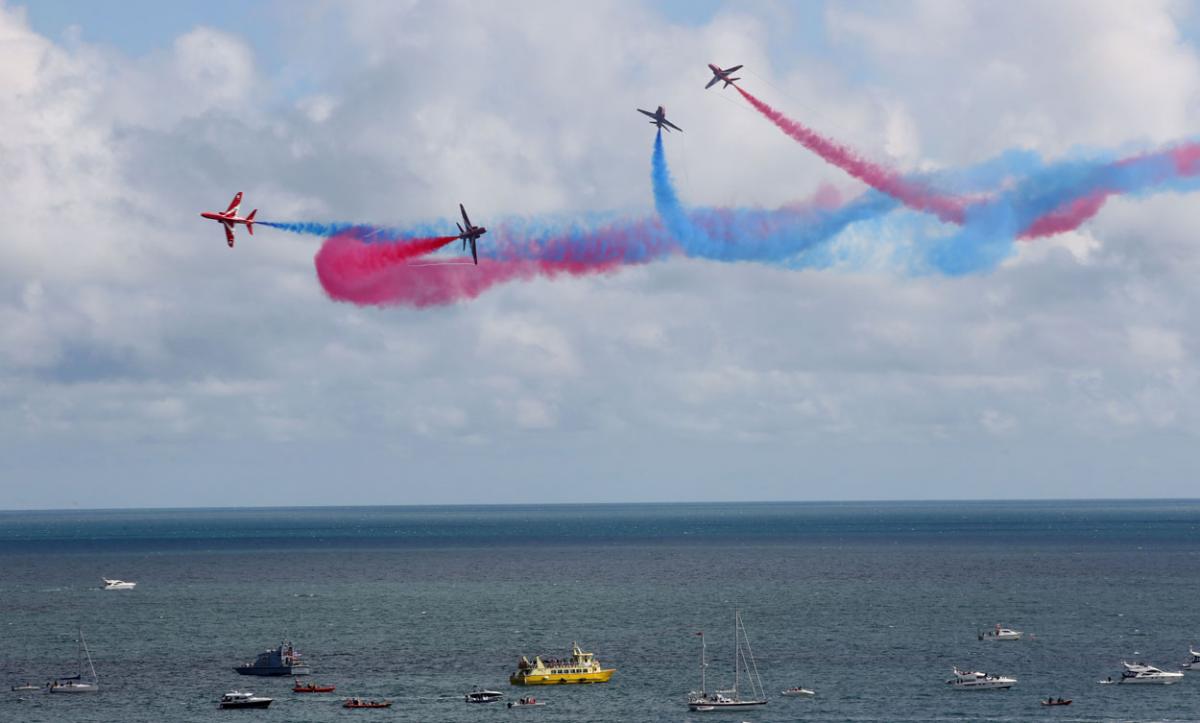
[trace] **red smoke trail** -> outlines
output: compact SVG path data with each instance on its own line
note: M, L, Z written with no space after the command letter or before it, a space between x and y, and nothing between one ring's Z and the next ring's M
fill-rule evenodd
M1023 241L1057 234L1074 230L1098 213L1110 195L1108 191L1101 191L1069 202L1038 218L1017 236Z
M491 287L506 282L564 275L576 276L612 271L623 266L649 261L672 250L656 223L640 223L624 228L603 229L585 237L521 243L498 239L497 257L484 257L478 265L409 265L407 260L445 245L457 237L423 239L397 244L365 243L353 232L328 238L315 257L317 275L327 294L335 300L374 306L402 305L420 308L476 298Z
M927 188L906 179L896 172L862 159L849 149L788 118L741 88L735 85L740 94L762 114L774 123L785 133L828 162L835 165L874 188L895 198L911 208L935 214L944 221L961 224L965 221L964 200L939 195Z

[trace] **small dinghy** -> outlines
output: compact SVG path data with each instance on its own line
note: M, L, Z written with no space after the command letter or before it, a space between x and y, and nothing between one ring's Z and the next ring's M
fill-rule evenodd
M343 704L342 708L353 709L374 709L389 708L393 705L391 701L385 701L365 700L354 698L345 700Z
M27 682L22 684L12 686L11 689L13 691L29 691L40 690L42 686L35 685Z
M531 696L527 696L521 698L516 701L511 701L507 703L507 708L528 707L537 707L546 705L545 701L540 701Z
M294 693L324 693L336 691L336 686L330 685L322 685L315 683L300 683L298 679L294 679L294 685L292 689Z
M1058 698L1050 698L1041 701L1041 706L1061 706L1070 705L1073 701L1070 699L1065 699L1060 697Z
M782 696L791 697L807 697L814 696L816 692L799 686L780 691Z

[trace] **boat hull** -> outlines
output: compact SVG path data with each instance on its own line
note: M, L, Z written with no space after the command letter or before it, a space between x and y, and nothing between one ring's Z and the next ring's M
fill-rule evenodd
M224 702L219 704L220 709L257 709L268 708L273 701L271 698L266 700L231 702Z
M727 710L740 710L761 707L767 705L767 701L731 701L727 702L699 701L689 702L688 706L690 710L701 712Z
M307 675L311 674L311 669L306 666L239 666L234 668L235 672L244 675L264 676L268 677L289 676Z
M563 674L540 674L514 675L510 677L510 684L526 686L537 685L584 684L603 683L608 682L616 669L603 669L598 671L581 673Z
M90 693L95 693L99 691L99 685L64 685L60 686L54 686L47 688L48 692L56 694L67 694Z
M1176 676L1147 678L1123 678L1117 682L1123 685L1170 685L1178 682L1183 679L1183 675Z

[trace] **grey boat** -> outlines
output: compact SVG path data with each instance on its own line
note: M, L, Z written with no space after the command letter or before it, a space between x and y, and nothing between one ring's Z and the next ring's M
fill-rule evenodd
M290 642L283 642L275 649L269 649L259 654L253 663L246 663L233 669L238 673L244 675L271 676L292 676L307 675L311 673L311 669L306 662L300 662L301 654L296 652Z

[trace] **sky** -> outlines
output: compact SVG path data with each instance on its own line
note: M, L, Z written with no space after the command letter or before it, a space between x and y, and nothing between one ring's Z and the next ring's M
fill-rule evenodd
M708 63L745 64L745 88L873 161L915 175L973 167L1014 149L1052 161L1095 153L1137 153L1196 139L1200 128L1197 4L1188 2L532 2L0 2L0 418L0 508L671 501L1195 497L1200 405L1197 195L1179 190L1115 197L1078 230L1020 243L996 266L967 274L910 273L890 262L897 225L858 223L834 239L838 261L819 268L671 257L606 274L503 284L472 300L429 308L356 306L327 297L313 268L322 239L260 227L231 250L204 210L221 210L236 190L266 219L448 225L460 200L476 220L655 216L649 161L653 133L634 109L664 105L683 132L665 140L680 199L690 207L773 208L817 195L853 198L867 187L792 142L731 91L704 90Z

